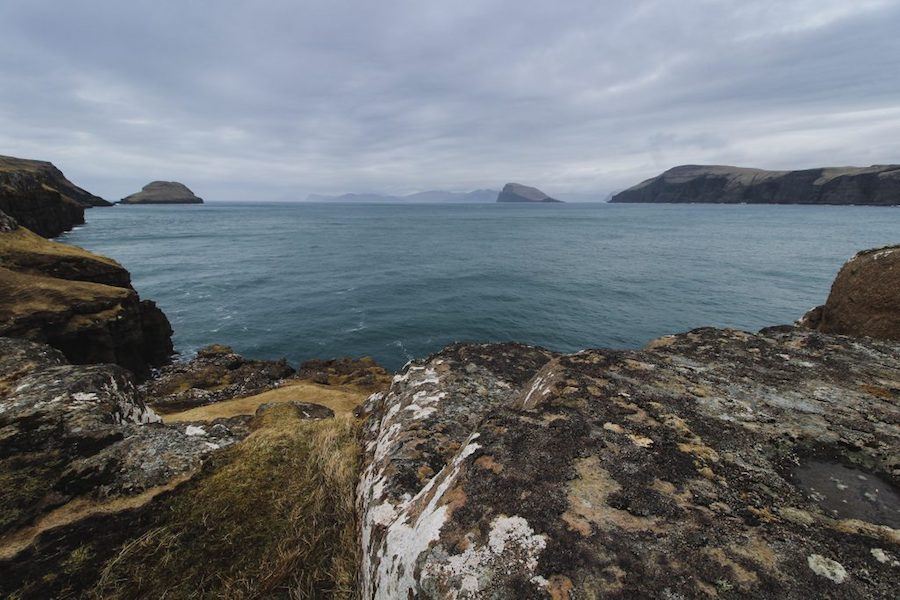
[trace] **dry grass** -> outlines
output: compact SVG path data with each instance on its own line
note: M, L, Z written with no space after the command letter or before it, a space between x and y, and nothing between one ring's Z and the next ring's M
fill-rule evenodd
M240 415L253 415L258 407L265 403L281 403L293 401L307 402L323 405L333 410L336 415L347 414L364 401L368 395L366 391L350 386L328 386L302 381L288 383L281 387L255 395L216 403L162 416L166 423L209 420Z
M8 267L19 261L22 257L26 257L30 260L35 260L35 255L46 257L76 259L99 262L114 267L120 267L119 263L109 258L89 252L77 246L55 242L44 238L23 227L0 235L0 262Z
M199 477L168 499L162 524L125 546L114 560L108 563L94 594L98 598L353 598L358 557L354 504L354 489L358 471L357 423L348 415L317 421L301 421L289 407L275 407L255 420L255 429L248 438L218 455Z

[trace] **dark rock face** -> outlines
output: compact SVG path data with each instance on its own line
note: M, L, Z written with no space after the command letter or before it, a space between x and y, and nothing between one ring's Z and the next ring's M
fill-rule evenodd
M900 245L859 252L845 264L836 277L825 305L814 308L800 320L801 325L827 333L869 337L893 340L900 340L900 272Z
M51 163L4 156L0 156L0 210L15 218L19 224L45 237L55 237L77 225L84 223L84 209L96 206L110 206L110 203L74 185Z
M144 384L141 389L147 397L152 399L153 407L165 414L236 398L255 395L275 387L283 380L293 375L295 371L284 360L270 361L246 359L235 353L229 346L211 345L200 350L192 361L174 363L162 368L157 376Z
M123 198L119 204L202 204L203 200L195 195L183 184L177 182L155 181L144 186L141 191Z
M131 286L129 273L115 261L78 248L46 240L21 226L0 233L0 335L23 338L46 343L62 351L69 361L77 364L112 363L125 367L141 378L148 376L151 368L166 363L173 352L170 323L153 302L141 300Z
M896 598L900 545L897 487L900 477L900 347L897 343L839 337L782 326L755 334L731 330L703 329L659 339L642 351L588 350L562 357L524 346L456 346L409 366L396 378L389 392L369 399L363 476L359 489L363 552L361 579L363 598L487 598L669 597Z
M516 183L507 183L497 197L497 202L501 203L514 202L547 203L560 203L561 201L550 197L539 189Z
M610 202L623 203L703 203L816 204L834 205L847 204L872 205L900 205L900 165L878 165L862 168L852 167L822 168L794 171L774 171L726 166L685 165L676 167L613 196Z

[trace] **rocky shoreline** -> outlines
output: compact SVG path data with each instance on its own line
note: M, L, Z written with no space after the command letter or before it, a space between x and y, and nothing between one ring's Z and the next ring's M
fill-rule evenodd
M706 328L660 338L640 350L591 349L569 355L522 344L454 344L391 375L369 358L318 360L299 365L243 358L225 345L208 346L188 361L172 362L171 329L163 313L133 290L128 272L111 259L44 239L5 214L0 217L0 596L15 598L571 598L597 597L646 598L895 598L900 562L900 245L859 253L840 271L826 303L793 325L751 332Z

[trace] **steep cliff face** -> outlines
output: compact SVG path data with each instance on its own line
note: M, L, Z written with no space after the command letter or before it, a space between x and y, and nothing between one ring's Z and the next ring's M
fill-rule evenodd
M895 340L900 340L900 260L900 246L891 246L858 253L843 266L833 284L825 305L813 309L803 317L800 324L823 332Z
M148 376L150 367L163 365L173 353L171 325L152 301L142 301L131 286L129 273L113 260L93 254L79 248L46 240L20 226L7 216L0 237L0 335L44 342L62 351L69 360L77 364L104 363L120 364L142 378Z
M775 171L725 166L685 165L676 167L613 196L610 202L623 203L702 203L819 204L829 205L850 204L873 205L900 205L900 165L878 165L861 168L852 167L822 168L794 171Z
M124 205L131 204L202 204L203 200L195 195L189 188L183 184L178 182L154 181L144 186L141 191L123 198L119 203Z
M110 206L110 203L74 185L52 163L4 156L0 156L0 210L15 218L20 224L45 237L54 237L84 222L84 209L96 206Z
M388 394L369 400L363 477L359 486L363 552L361 577L363 598L426 598L733 597L896 597L896 571L900 554L900 498L896 489L900 467L900 347L895 343L856 340L785 327L754 334L731 330L703 329L659 339L642 351L589 350L559 357L536 348L506 345L456 346L410 365L395 380Z

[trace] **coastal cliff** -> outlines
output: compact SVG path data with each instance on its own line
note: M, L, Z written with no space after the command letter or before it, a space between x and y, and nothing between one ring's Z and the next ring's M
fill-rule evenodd
M499 203L561 203L562 201L552 198L540 190L536 188L516 183L507 183L498 195L496 201Z
M109 202L84 190L70 182L54 165L48 162L0 156L0 210L14 218L17 222L44 237L55 237L77 225L84 223L84 208L111 206Z
M179 182L159 181L153 181L143 187L141 191L123 198L119 203L123 205L136 204L202 204L203 200L195 195L188 187Z
M284 361L245 359L226 346L212 345L190 360L165 366L138 385L129 371L115 364L123 354L95 351L130 338L111 323L137 323L126 307L137 301L126 270L110 259L42 239L0 214L0 324L21 323L0 336L0 581L2 597L142 598L556 598L605 597L740 598L895 598L900 555L900 342L892 339L897 297L895 248L860 253L841 270L826 304L828 317L751 332L706 328L656 339L641 350L591 349L568 355L522 344L455 344L408 365L392 378L370 359L314 360L294 368ZM54 349L52 332L83 333L81 353ZM877 317L847 320L844 315L867 312ZM842 335L825 331L839 321Z
M773 171L729 166L686 165L673 168L613 196L610 203L681 203L766 204L879 205L883 206L900 204L900 165L876 165L869 167L847 167L821 168L792 171Z
M45 343L61 351L71 362L79 364L112 363L125 367L141 378L148 377L151 368L167 363L173 351L171 339L172 330L167 318L151 300L142 300L131 286L129 273L117 262L76 247L47 240L16 223L10 216L0 213L0 336L22 338Z

